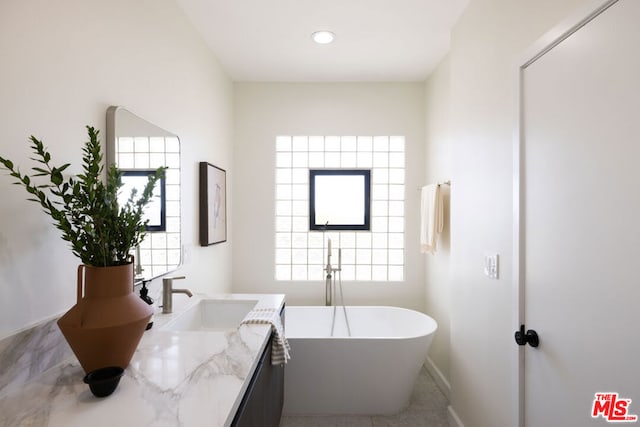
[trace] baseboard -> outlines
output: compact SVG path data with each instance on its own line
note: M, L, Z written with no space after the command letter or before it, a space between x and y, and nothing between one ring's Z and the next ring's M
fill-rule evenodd
M460 419L451 405L449 405L447 409L449 426L452 427L464 427L464 426Z
M436 384L443 394L444 394L448 401L450 401L451 386L447 379L443 374L437 367L428 355L424 364L424 365L429 373L433 378Z

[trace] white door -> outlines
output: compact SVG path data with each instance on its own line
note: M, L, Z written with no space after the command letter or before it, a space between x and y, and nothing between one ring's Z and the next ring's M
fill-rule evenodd
M583 26L521 69L520 186L520 266L522 309L521 318L527 328L537 331L540 343L539 347L523 346L524 358L524 423L527 427L608 425L611 421L632 421L631 415L640 415L640 0L620 0L594 16ZM596 418L592 417L596 393L603 393L596 406Z

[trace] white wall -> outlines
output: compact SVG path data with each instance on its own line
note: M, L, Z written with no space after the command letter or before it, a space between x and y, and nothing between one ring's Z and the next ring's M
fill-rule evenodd
M427 95L436 97L437 101L430 100L427 109L427 153L444 153L445 167L440 155L427 155L426 170L435 175L449 175L451 179L450 249L439 258L433 258L427 265L433 269L427 277L427 306L450 306L450 349L446 349L447 343L435 341L433 352L449 351L448 364L439 355L436 361L443 372L449 372L452 407L466 427L516 425L513 410L517 397L512 394L515 369L512 365L511 350L513 345L512 302L512 137L515 120L515 82L517 59L533 42L584 1L574 0L529 2L508 0L473 0L452 33L452 47L450 53L426 84ZM500 253L500 280L491 280L483 276L482 264L484 253ZM432 125L439 119L448 120L448 125ZM449 286L449 296L442 288Z
M235 83L235 154L234 158L235 186L233 264L233 291L238 292L277 292L286 293L288 304L324 305L324 282L278 282L274 280L275 136L284 135L404 135L406 139L406 189L405 282L394 283L358 282L345 282L344 291L346 304L385 304L424 309L424 284L423 258L419 253L418 238L419 188L423 183L424 175L422 167L424 132L424 88L422 83L359 84L355 83L317 84Z
M438 322L438 331L432 342L429 355L431 372L445 392L450 392L450 365L449 361L450 345L450 334L451 286L449 266L450 254L450 197L452 186L442 185L441 189L444 203L444 218L443 231L439 236L437 243L437 250L435 254L425 256L425 277L426 289L425 310ZM448 54L430 77L425 86L426 116L426 135L425 160L426 182L430 183L451 180L452 173L449 134L449 88L450 62Z
M122 0L104 1L64 0L54 2L43 0L4 0L0 5L0 127L2 131L0 155L12 159L27 172L29 151L26 141L31 133L44 140L57 163L73 162L69 172L80 172L81 147L86 139L85 124L95 125L104 137L106 107L120 104L140 116L178 135L182 143L182 194L183 240L189 258L180 272L187 275L185 286L197 291L228 291L231 283L231 243L205 248L197 247L197 161L206 160L230 169L232 162L232 84L214 57L172 0ZM77 260L38 206L26 200L26 191L10 184L11 180L2 170L0 181L0 338L22 328L65 311L74 303Z

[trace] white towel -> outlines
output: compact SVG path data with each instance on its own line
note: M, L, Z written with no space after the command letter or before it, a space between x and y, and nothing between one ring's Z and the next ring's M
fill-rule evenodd
M277 365L286 364L290 358L290 345L284 334L284 329L279 314L276 309L270 308L264 308L262 309L254 309L248 313L242 321L241 324L271 324L272 330L275 334L272 344L272 350L271 361L272 365Z
M437 239L437 235L443 231L443 203L439 184L431 184L423 187L421 191L421 218L420 237L421 253L435 254L436 249Z

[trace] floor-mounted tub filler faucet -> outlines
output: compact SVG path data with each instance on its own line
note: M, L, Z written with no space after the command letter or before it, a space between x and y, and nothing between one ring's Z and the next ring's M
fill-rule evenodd
M334 294L335 294L336 276L338 276L338 282L340 293L340 301L343 308L344 315L348 336L351 337L351 331L344 302L342 287L341 272L341 248L338 248L338 267L336 268L332 267L331 262L331 239L328 239L327 264L325 268L326 273L326 300L325 302L326 306L333 306L331 336L334 336L335 325L336 321L336 306L333 300Z
M187 278L184 276L179 276L177 277L173 277L163 278L163 307L162 313L172 313L172 298L173 294L178 293L182 293L192 297L193 295L191 291L187 289L173 289L173 280L181 280Z
M324 270L326 271L326 278L325 305L329 306L333 305L333 297L335 284L335 280L333 280L335 273L341 271L341 248L338 248L338 268L333 268L331 264L331 239L328 239L327 260L327 264Z

